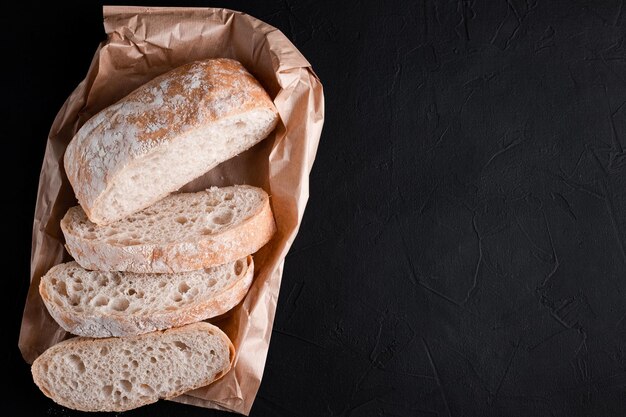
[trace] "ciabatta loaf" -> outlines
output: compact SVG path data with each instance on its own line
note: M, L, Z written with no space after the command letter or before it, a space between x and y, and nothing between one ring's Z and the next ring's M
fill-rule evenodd
M65 407L83 411L124 411L155 402L161 398L173 398L187 391L207 385L223 376L230 369L234 355L234 348L228 337L218 328L203 321L182 327L126 338L93 339L80 337L67 340L48 349L34 361L31 369L34 381L45 395Z
M223 162L233 157L262 140L274 129L278 120L277 112L269 96L258 82L239 62L229 59L212 59L184 65L154 79L94 116L82 126L68 146L64 158L65 170L79 202L89 219L96 224L106 224L116 221L147 207Z
M106 272L85 270L74 261L55 266L41 279L39 288L40 294L50 314L67 331L78 336L95 337L130 336L180 326L204 320L223 314L239 303L245 296L252 282L254 269L252 257L248 257L212 268L189 272L169 274L141 274L126 272Z
M79 206L71 208L60 222L66 241L66 249L82 267L92 270L111 271L127 271L141 273L165 273L193 271L234 261L255 252L268 242L276 229L267 193L260 188L242 185L220 188L216 187L196 193L183 193L171 195L148 208L109 225L99 226L89 221L84 212Z

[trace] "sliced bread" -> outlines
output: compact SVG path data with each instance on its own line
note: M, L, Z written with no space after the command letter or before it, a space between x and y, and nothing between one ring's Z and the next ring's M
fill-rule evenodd
M75 262L64 263L53 267L40 281L39 292L50 314L67 331L78 336L95 337L130 336L180 326L204 320L223 314L239 303L245 296L253 280L254 268L252 257L248 257L215 267L189 272L169 274L140 274L128 272L107 272L86 270Z
M99 226L91 222L79 206L71 208L60 222L66 241L66 249L82 267L92 270L111 271L127 271L141 273L166 273L192 271L231 262L255 252L268 242L275 231L275 226L267 193L260 188L244 185L219 188L215 187L196 193L183 193L171 195L142 211L109 225Z
M234 348L228 337L218 328L203 321L178 328L126 338L91 339L79 337L64 341L48 349L34 361L31 369L34 381L44 394L56 402L66 407L83 411L124 411L155 402L162 398L173 398L187 391L207 385L223 376L230 369L234 356Z
M251 147L266 137L277 124L278 114L271 99L261 85L239 62L229 59L212 59L186 64L154 79L94 116L80 128L68 146L64 158L65 170L79 202L90 220L97 224L107 224L125 217L147 207L223 162Z

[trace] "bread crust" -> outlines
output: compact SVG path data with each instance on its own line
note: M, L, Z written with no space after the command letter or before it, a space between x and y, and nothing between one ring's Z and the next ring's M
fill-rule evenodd
M125 339L113 338L97 339L81 337L75 337L61 342L51 347L36 359L31 366L31 372L35 383L45 395L57 403L68 408L86 412L103 411L111 411L118 412L125 411L156 402L159 398L146 399L132 404L128 407L118 406L112 402L106 409L92 407L82 403L64 399L56 395L54 391L46 382L46 369L54 355L63 354L70 347L76 347L93 350L111 346ZM160 338L170 333L187 332L208 332L219 336L229 349L229 361L227 367L213 377L187 387L183 390L173 391L162 399L171 399L184 393L210 384L222 378L231 368L235 358L235 348L226 334L217 327L205 322L199 322L176 328L154 332L132 337L138 343L142 343Z
M263 109L278 114L273 102L258 81L236 60L220 58L193 62L179 67L148 82L114 104L97 113L82 126L67 147L64 158L65 170L77 198L89 219L96 224L107 224L124 217L111 218L99 201L103 194L115 185L117 174L160 147L174 142L179 138L216 121L240 115L255 109ZM159 200L179 187L154 195L139 211Z
M268 195L264 192L263 201L252 216L235 226L217 234L198 237L196 241L174 242L159 244L142 244L126 246L111 244L101 240L87 240L73 233L70 226L75 208L70 209L61 221L61 225L66 241L66 249L82 267L91 270L114 271L127 271L141 273L168 273L193 271L230 262L256 252L269 241L276 230Z
M246 295L252 283L254 275L254 263L251 255L245 258L246 272L221 292L212 298L206 299L189 306L184 305L175 310L163 310L158 312L135 314L126 312L94 314L89 314L65 308L55 303L48 291L48 281L45 276L40 282L39 291L42 299L49 313L60 326L68 332L79 336L97 338L134 336L154 331L177 327L208 319L225 313L237 305ZM55 266L47 274L52 278L55 273Z

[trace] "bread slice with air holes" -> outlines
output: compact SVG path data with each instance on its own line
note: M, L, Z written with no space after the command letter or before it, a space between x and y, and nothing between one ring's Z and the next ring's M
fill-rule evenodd
M185 325L218 316L230 310L244 298L253 280L254 268L252 257L248 257L215 267L190 272L167 274L141 274L126 272L87 271L75 262L64 263L53 267L40 281L39 292L50 314L66 331L79 336L93 337L130 336Z
M77 198L89 219L96 224L107 224L123 218L149 206L221 163L248 149L266 137L275 127L278 121L278 113L270 97L254 77L237 61L221 58L194 62L184 65L154 79L94 116L80 128L68 146L64 158L64 167Z
M161 398L168 399L178 396L187 391L207 385L218 379L229 371L235 354L234 347L226 335L218 328L208 323L200 322L177 328L125 338L92 339L80 337L69 339L51 347L35 360L31 369L34 381L44 394L62 406L83 411L124 411L155 402Z
M183 193L171 195L142 211L109 225L99 226L89 221L84 212L79 206L71 208L60 222L66 241L66 249L83 268L104 271L125 271L141 273L167 273L191 271L231 262L255 252L268 242L275 231L275 225L267 193L260 188L242 185L220 188L215 187L196 193Z

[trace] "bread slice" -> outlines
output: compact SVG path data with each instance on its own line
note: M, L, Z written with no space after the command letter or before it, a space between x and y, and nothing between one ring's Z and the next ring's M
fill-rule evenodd
M214 187L202 192L174 194L135 214L109 225L99 226L88 220L83 210L78 206L70 209L61 221L61 227L65 236L67 250L82 267L92 270L113 271L127 271L141 273L166 273L192 271L233 261L255 252L269 241L275 230L268 194L260 188L242 185L220 188Z
M203 321L178 328L126 338L93 339L80 337L67 340L51 347L35 360L31 369L34 381L44 394L62 406L82 411L124 411L155 402L161 398L169 399L188 391L210 384L228 372L234 358L234 348L228 337L218 328Z
M223 162L251 147L266 137L277 125L278 115L273 102L260 84L239 62L229 59L212 59L184 65L154 79L94 116L82 126L68 146L64 158L65 170L79 202L92 222L102 224L114 222L147 207Z
M208 269L182 273L166 274L141 274L126 272L106 272L85 270L74 261L54 266L40 281L39 292L50 314L65 330L76 335L90 337L130 336L184 325L204 320L223 314L239 303L245 296L253 280L254 268L252 257L248 256L239 260Z

